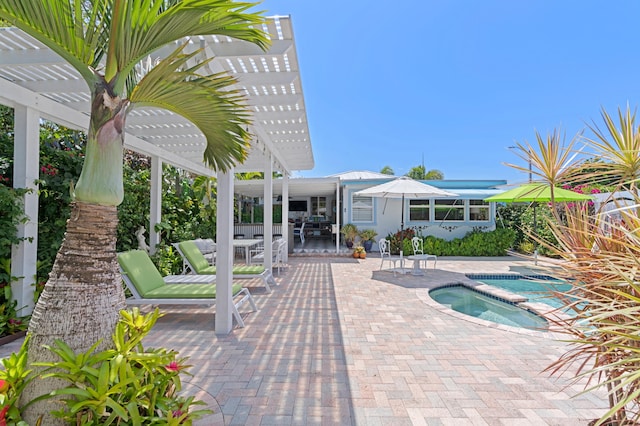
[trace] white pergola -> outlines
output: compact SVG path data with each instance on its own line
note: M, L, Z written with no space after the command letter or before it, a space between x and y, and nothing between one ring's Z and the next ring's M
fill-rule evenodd
M188 52L203 48L202 55L213 59L207 66L207 72L214 73L225 71L238 79L237 87L245 93L253 116L253 123L249 130L254 136L246 161L227 173L217 173L204 165L203 156L206 140L198 128L182 117L165 110L146 108L134 109L127 117L125 147L151 157L151 166L150 246L154 248L160 239L153 226L160 221L162 163L168 163L197 174L218 178L217 244L229 250L221 250L217 261L219 265L217 278L218 296L215 328L217 333L226 334L232 329L231 302L231 284L234 172L261 171L265 173L263 195L269 204L265 206L265 227L272 227L272 172L282 172L285 189L292 171L313 169L314 163L291 19L285 15L267 18L262 29L271 36L271 46L266 52L249 43L218 36L201 36L179 41L156 52L151 59L164 56L186 41ZM0 103L15 109L14 187L35 188L39 173L39 125L42 118L77 130L86 130L89 122L90 91L81 76L55 53L17 28L0 28ZM19 306L33 308L31 283L36 272L38 199L35 191L25 196L25 212L31 220L19 228L19 236L28 238L14 248L12 255L12 276L22 277L11 285ZM265 247L268 251L271 246L271 234L265 232ZM288 227L283 225L283 237L287 238ZM267 254L265 262L272 258Z

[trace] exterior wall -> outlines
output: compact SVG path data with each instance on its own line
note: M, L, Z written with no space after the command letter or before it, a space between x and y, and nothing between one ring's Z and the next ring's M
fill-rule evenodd
M404 228L416 228L420 235L430 235L447 240L464 237L468 233L475 229L481 229L485 231L491 231L496 229L495 215L496 209L495 203L490 203L488 221L470 221L468 200L484 199L490 195L486 191L497 193L502 192L494 186L505 184L505 181L438 181L448 190L455 193L457 188L462 194L456 199L465 200L465 220L461 221L436 220L433 205L431 205L429 221L410 221L410 200L404 199ZM373 221L358 221L353 218L353 193L383 182L379 181L358 181L343 183L342 199L343 213L342 223L354 223L360 230L370 228L375 229L378 234L376 240L400 230L402 210L402 199L389 199L373 197ZM435 186L436 181L429 181L428 184ZM474 194L475 189L479 192Z

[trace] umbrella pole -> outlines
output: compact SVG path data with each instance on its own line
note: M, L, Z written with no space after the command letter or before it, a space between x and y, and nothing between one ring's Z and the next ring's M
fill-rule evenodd
M538 257L538 252L537 231L537 218L536 216L537 202L534 202L534 218L533 216L534 224L533 228L534 234L534 265L537 265Z
M401 230L400 237L401 235L400 248L400 262L401 274L404 274L404 260L403 256L404 238L404 194L403 192L401 199Z

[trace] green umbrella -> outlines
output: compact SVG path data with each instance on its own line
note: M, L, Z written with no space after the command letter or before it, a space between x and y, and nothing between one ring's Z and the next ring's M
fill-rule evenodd
M494 202L528 202L533 203L534 211L534 220L533 233L536 234L537 225L536 222L536 209L538 202L551 202L551 186L546 184L538 183L528 183L496 195L486 198L485 201ZM588 201L594 198L590 195L582 194L556 187L553 187L554 202ZM537 265L537 242L534 252L534 256L535 262Z
M528 183L499 194L494 195L485 199L485 201L494 202L551 202L551 188L548 184L534 183ZM592 200L593 196L574 192L560 188L554 187L553 192L555 202L585 201Z

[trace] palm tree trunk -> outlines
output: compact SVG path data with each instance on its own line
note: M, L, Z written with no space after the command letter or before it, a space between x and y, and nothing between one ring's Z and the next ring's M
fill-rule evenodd
M52 345L55 339L61 339L76 352L88 350L93 343L102 340L99 351L112 346L112 336L120 311L125 308L125 299L116 254L117 207L75 202L72 206L71 217L68 221L66 234L43 292L36 305L28 330L30 337L28 352L28 363L56 361L56 357L42 345ZM63 424L48 414L53 409L60 409L60 404L47 399L27 407L23 418L30 424L35 424L39 415L45 415L43 423L47 425ZM52 379L38 380L31 382L22 395L21 402L25 403L62 385Z

